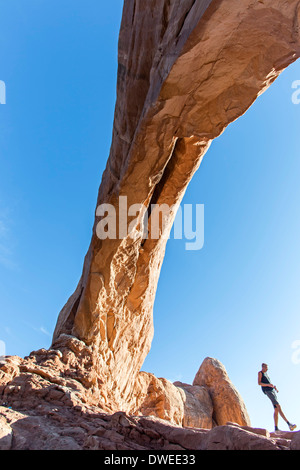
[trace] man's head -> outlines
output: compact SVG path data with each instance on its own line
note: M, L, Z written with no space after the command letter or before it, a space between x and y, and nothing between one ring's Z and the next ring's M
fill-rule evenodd
M268 370L268 365L266 363L262 363L262 371L265 372Z

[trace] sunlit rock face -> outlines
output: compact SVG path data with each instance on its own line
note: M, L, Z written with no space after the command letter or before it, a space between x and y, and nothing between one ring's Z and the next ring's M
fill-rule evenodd
M143 1L125 0L119 39L117 96L110 153L99 190L97 207L104 203L113 204L118 218L125 208L120 206L120 197L126 196L127 207L135 203L150 210L153 203L157 205L168 204L172 209L166 218L158 238L151 237L151 230L146 239L141 236L144 231L142 211L129 218L126 228L134 221L130 234L123 230L120 238L100 240L97 234L97 225L101 219L96 215L91 243L84 263L82 276L77 288L60 313L54 335L54 343L62 333L74 335L92 348L94 363L102 380L114 394L117 403L127 402L133 392L133 385L151 345L153 334L153 305L168 234L187 186L214 138L220 135L227 125L243 114L255 100L299 54L299 1L267 0L254 2L249 0L230 0L199 1L155 0ZM148 224L157 214L150 212Z
M201 365L197 373L193 382L194 386L204 386L208 391L212 401L213 415L212 417L214 422L218 425L224 425L229 421L237 423L249 424L250 420L244 403L240 394L230 380L225 367L217 360L213 358L206 358Z

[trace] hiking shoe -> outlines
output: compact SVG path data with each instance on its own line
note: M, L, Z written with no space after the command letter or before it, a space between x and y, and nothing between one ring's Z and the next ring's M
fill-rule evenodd
M295 424L289 424L289 428L291 432L292 431L297 427Z

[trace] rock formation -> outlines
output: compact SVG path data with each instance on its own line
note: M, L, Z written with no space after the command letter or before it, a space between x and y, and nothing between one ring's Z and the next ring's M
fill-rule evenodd
M229 421L240 423L250 423L247 411L243 402L238 392L230 381L225 368L220 362L212 358L206 358L203 362L193 381L193 385L204 386L208 391L211 397L213 408L213 420L220 425L226 424Z
M22 411L33 410L37 413L42 404L54 406L79 407L88 406L96 407L98 411L109 413L120 410L119 404L113 401L113 394L106 395L93 368L89 349L84 342L72 337L65 337L64 343L57 349L42 349L31 353L28 357L22 358L16 356L8 357L0 369L0 404L4 403L16 410ZM179 382L172 383L164 378L157 378L152 374L141 372L135 385L136 389L126 407L130 415L154 416L179 426L211 429L213 426L224 424L224 418L242 425L251 425L250 420L241 397L229 380L224 368L216 359L206 358L202 365L209 363L211 375L216 378L213 388L203 374L201 385L190 385ZM214 390L225 390L224 395L215 395ZM225 374L220 376L219 371L220 367ZM200 376L198 371L195 379Z
M167 239L186 188L213 140L221 134L229 124L245 113L258 96L265 91L285 68L300 56L300 0L187 0L180 2L173 0L125 0L119 40L117 94L111 149L98 194L92 237L78 285L59 315L50 350L34 351L26 358L8 357L0 369L1 427L1 448L19 448L164 449L299 448L299 439L290 435L279 438L252 428L243 401L230 381L222 364L210 357L204 360L192 384L173 383L140 370L151 345L153 334L153 305ZM105 216L97 209L108 203L114 208L117 218L116 237L99 238L98 226ZM158 224L158 236L154 236L153 220L158 220L158 208L167 205L170 209ZM139 207L123 225L124 202L129 207Z
M117 95L111 149L100 187L96 208L105 203L114 205L118 220L124 211L120 197L127 197L127 207L137 204L149 210L148 227L148 238L144 239L144 214L142 210L129 218L126 230L131 223L129 235L124 230L114 239L108 238L100 240L97 235L97 225L101 219L96 212L92 238L84 263L82 276L76 289L60 313L53 338L54 347L61 334L74 335L92 348L94 365L102 381L110 391L114 390L114 399L122 406L129 401L141 367L150 348L153 335L153 304L167 238L186 188L213 139L219 136L229 124L243 114L257 98L300 53L299 24L300 9L298 0L265 0L261 1L245 0L187 0L180 2L173 0L125 1L119 41ZM151 212L151 204L161 205L166 204L172 208L160 228L160 237L151 237L151 220L157 215L155 210Z
M224 412L228 411L228 397L232 392L238 399L238 393L228 381L227 373L219 362L211 358L206 358L195 377L195 381L205 381L205 373L210 369L212 376L218 376L219 383L202 385L188 385L177 382L173 384L162 379L157 379L149 374L143 378L146 395L137 397L137 401L142 404L135 414L130 414L120 411L112 413L106 408L104 400L98 402L93 392L89 374L89 355L83 342L70 337L68 345L56 350L37 350L24 359L15 356L7 358L0 371L0 450L164 450L168 451L205 450L300 450L300 432L291 432L269 433L266 429L254 428L247 424L241 422L241 414L235 401L228 416L236 417L239 422L218 423L213 420L213 415L224 417L222 395L213 394L215 390L225 389ZM180 406L179 393L187 396ZM248 421L243 404L241 408L244 412L243 420ZM180 423L180 412L184 419Z
M43 404L38 415L29 411L25 413L0 406L0 450L70 450L149 451L154 450L177 451L228 450L300 450L300 432L290 432L270 433L266 430L242 426L232 423L215 427L211 430L197 428L189 429L174 425L155 417L129 416L122 412L112 414L102 413L95 408L77 407L71 412L67 407L61 408Z

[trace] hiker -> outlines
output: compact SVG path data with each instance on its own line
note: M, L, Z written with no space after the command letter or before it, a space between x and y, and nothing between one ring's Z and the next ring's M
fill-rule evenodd
M296 428L296 424L291 424L286 418L277 399L276 391L278 393L276 386L271 383L267 373L268 367L266 363L262 363L262 368L258 375L258 385L260 385L264 394L270 399L274 407L274 414L275 432L279 431L278 426L278 413L282 417L289 427L290 431L292 431Z

